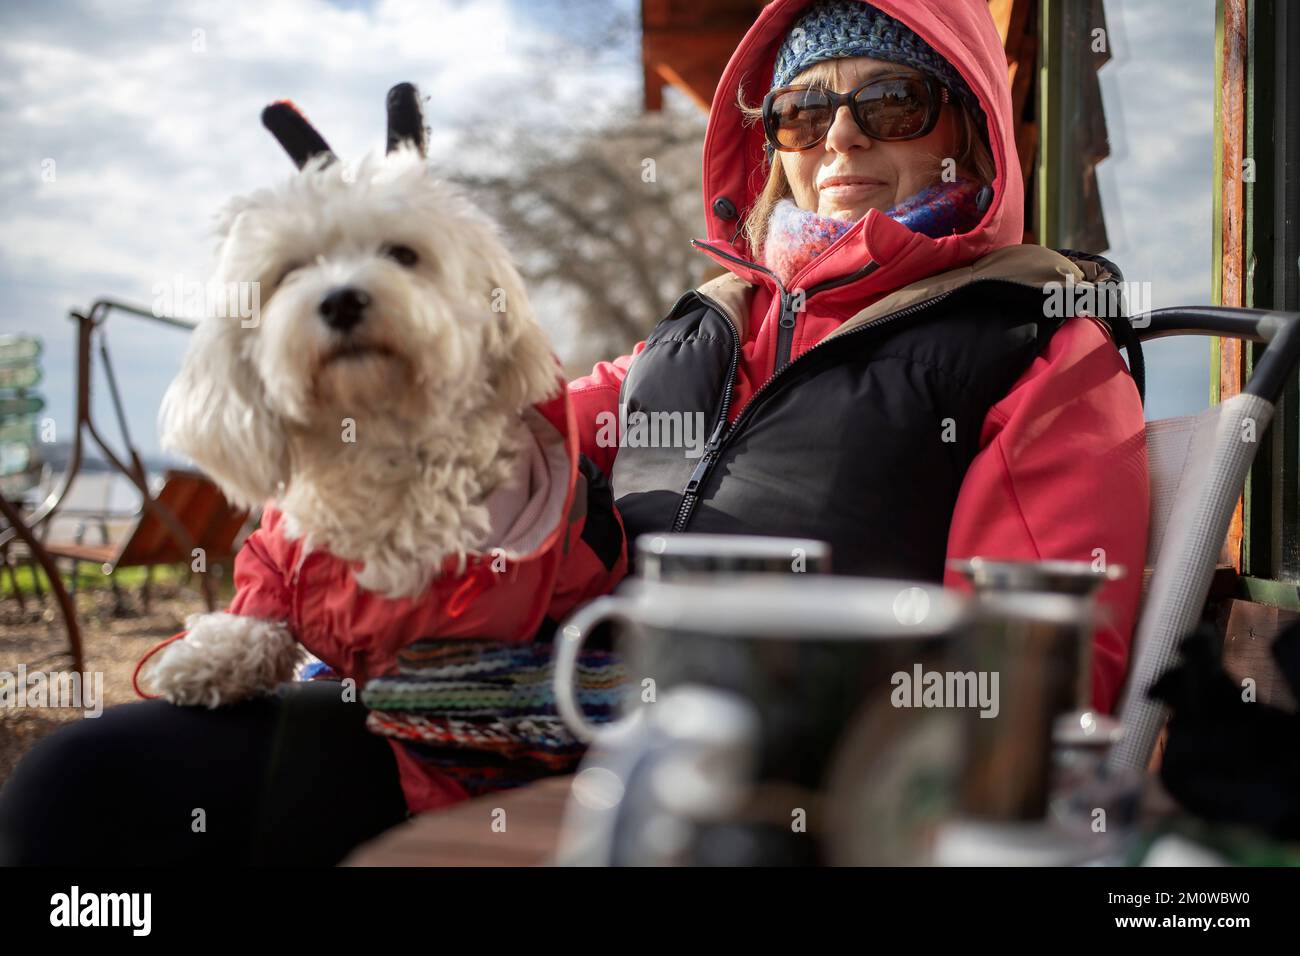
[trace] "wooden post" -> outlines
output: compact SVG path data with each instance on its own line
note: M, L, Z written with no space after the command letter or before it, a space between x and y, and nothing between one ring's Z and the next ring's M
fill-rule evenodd
M1213 249L1215 266L1212 281L1212 302L1227 306L1245 306L1245 202L1243 180L1246 134L1246 87L1248 44L1247 25L1247 0L1218 0L1216 7L1216 73ZM1221 402L1241 392L1247 373L1245 343L1238 339L1213 338L1211 404ZM1232 516L1225 549L1235 570L1242 571L1243 500L1239 498Z

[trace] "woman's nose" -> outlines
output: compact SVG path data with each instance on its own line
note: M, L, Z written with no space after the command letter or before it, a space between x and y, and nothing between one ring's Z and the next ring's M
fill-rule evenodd
M872 142L861 130L852 116L848 106L841 106L837 111L825 142L827 148L842 153L856 147L869 148Z

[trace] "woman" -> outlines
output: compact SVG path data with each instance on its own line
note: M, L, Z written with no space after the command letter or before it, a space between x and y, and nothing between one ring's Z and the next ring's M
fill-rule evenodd
M609 420L620 408L701 416L713 431L700 458L631 440L618 449L597 430L582 449L609 475L629 537L649 531L787 534L828 540L837 572L931 580L966 587L944 562L951 557L1050 558L1122 564L1129 573L1099 594L1110 621L1096 633L1093 669L1094 706L1112 711L1124 677L1146 550L1149 502L1142 407L1136 387L1100 318L1052 318L1042 287L1085 278L1079 267L1054 251L1022 243L1024 201L1003 48L984 0L881 0L877 3L779 1L769 4L739 45L720 81L705 139L703 165L708 240L694 245L726 271L683 297L643 343L570 385L580 422Z
M1146 547L1148 497L1141 402L1102 321L1045 315L1042 285L1084 273L1050 249L1021 245L1023 200L1003 52L984 0L888 0L818 4L779 0L768 5L738 47L719 85L703 150L708 239L697 246L726 271L684 297L643 343L570 385L585 453L609 476L628 534L674 530L800 535L826 539L840 572L960 582L944 569L947 556L1099 559L1140 570ZM279 696L213 712L149 702L117 708L37 746L0 795L0 860L7 862L333 862L363 838L401 821L404 807L389 746L364 730L362 713L325 687L285 684ZM1123 675L1141 579L1135 572L1101 592L1114 619L1097 637L1093 693L1098 708L1111 709ZM621 408L691 415L711 431L702 455L610 438Z

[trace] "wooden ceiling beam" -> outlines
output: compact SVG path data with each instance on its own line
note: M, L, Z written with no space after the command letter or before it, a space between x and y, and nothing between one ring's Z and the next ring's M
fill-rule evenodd
M718 82L731 54L744 34L745 28L713 27L705 30L661 29L645 34L642 43L645 70L679 88L704 109L708 109ZM650 106L648 94L646 109L657 108Z

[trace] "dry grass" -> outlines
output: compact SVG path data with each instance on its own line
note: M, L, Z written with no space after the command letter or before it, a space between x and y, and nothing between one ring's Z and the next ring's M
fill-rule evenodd
M137 700L130 681L137 662L153 645L182 629L186 615L206 610L202 595L196 588L183 587L174 582L154 584L149 611L145 612L139 588L124 588L122 609L116 608L112 590L102 586L80 592L77 597L78 616L81 623L85 671L103 673L103 707ZM65 629L55 601L47 595L43 602L27 592L27 608L24 612L10 593L0 599L0 672L15 673L19 664L26 664L29 672L69 668L68 658L50 658L67 648ZM43 737L69 722L85 719L81 708L0 708L0 784L7 778L23 754Z

